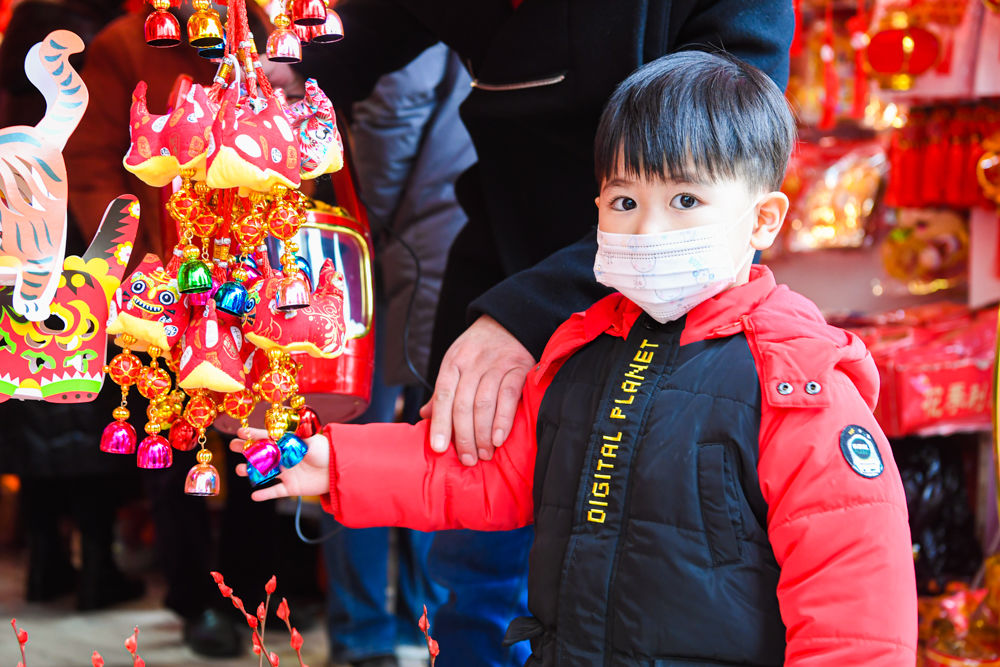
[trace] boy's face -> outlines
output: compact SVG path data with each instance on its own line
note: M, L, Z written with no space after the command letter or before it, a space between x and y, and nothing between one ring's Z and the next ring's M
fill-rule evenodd
M788 209L788 198L781 192L752 192L742 180L729 180L710 183L691 183L668 180L652 180L627 174L619 165L616 175L602 183L600 194L595 201L599 209L599 230L606 232L624 234L651 234L711 225L731 223L735 225L727 242L735 264L743 263L750 249L761 250L772 246ZM740 266L738 284L748 281L750 265Z

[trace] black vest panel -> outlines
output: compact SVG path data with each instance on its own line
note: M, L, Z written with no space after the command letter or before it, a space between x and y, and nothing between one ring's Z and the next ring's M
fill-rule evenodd
M536 535L530 561L529 606L545 633L533 639L533 665L782 665L786 637L776 597L779 569L766 535L766 509L756 472L761 402L757 372L744 335L679 345L684 320L662 325L643 314L625 340L604 334L577 352L558 371L542 402L537 428L538 444L534 493Z

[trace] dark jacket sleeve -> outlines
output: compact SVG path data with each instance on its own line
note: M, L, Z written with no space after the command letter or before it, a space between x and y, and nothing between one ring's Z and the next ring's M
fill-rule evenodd
M790 0L770 0L749 3L744 0L720 0L715 2L675 3L674 7L687 6L666 16L663 11L670 3L655 2L651 4L643 55L647 62L671 52L689 49L711 50L721 48L763 70L783 89L787 85L789 65L788 51L794 30L794 17ZM571 313L583 310L608 293L607 289L595 282L592 269L596 250L596 234L592 232L578 242L553 254L535 266L508 278L471 303L467 318L472 321L482 314L490 315L506 328L538 359L547 339ZM651 32L669 35L666 41L649 38Z
M303 60L295 67L303 76L315 78L340 112L350 119L351 104L368 97L379 77L403 67L439 40L407 10L391 0L343 0L335 7L344 25L344 39L336 43L303 49Z

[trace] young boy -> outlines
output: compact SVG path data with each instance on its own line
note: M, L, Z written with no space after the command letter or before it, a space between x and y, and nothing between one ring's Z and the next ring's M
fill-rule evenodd
M534 665L684 665L909 666L915 662L916 595L904 493L888 444L873 417L879 378L870 356L856 336L827 325L812 302L776 283L767 267L751 266L753 253L773 244L789 202L779 189L794 139L794 122L779 89L761 72L725 55L685 51L649 63L622 83L604 110L596 141L599 223L595 277L617 291L558 328L525 385L513 433L492 461L466 468L452 451L438 455L428 446L428 424L329 425L310 441L306 460L281 474L281 484L253 493L255 500L302 494L324 494L324 506L347 526L404 526L419 529L508 529L534 523L536 535L530 561L529 606L534 616L512 622L507 639L531 639Z

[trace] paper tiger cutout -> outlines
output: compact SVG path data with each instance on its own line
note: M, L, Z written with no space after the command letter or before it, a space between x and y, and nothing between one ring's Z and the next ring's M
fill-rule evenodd
M69 55L83 51L84 43L75 33L58 29L31 48L25 59L25 70L30 81L44 96L47 107L45 116L35 127L15 126L0 129L0 284L14 284L12 310L30 321L45 321L50 315L50 304L59 282L65 257L66 209L68 194L66 172L62 150L81 119L89 100L88 89L68 60Z

